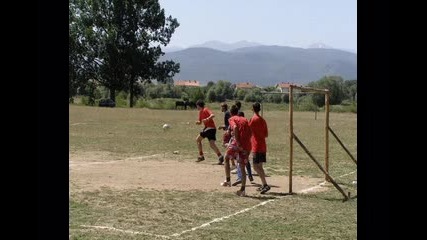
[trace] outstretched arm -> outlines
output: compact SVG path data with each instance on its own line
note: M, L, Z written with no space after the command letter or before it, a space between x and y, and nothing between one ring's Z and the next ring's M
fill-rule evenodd
M214 118L216 116L212 113L210 116L204 119L202 119L202 122L204 122Z

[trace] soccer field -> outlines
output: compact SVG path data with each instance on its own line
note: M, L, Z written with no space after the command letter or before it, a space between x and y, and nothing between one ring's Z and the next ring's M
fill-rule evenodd
M330 183L325 183L325 176L298 144L294 141L293 180L293 194L289 196L289 115L287 111L272 110L262 112L269 128L267 162L265 166L268 183L273 187L267 194L261 195L255 190L261 182L258 176L254 176L256 184L247 183L246 189L247 197L239 197L234 194L240 187L223 187L219 185L225 179L224 166L216 165L217 158L207 141L203 142L206 161L195 163L198 153L195 139L202 126L194 124L199 112L195 110L161 110L118 108L104 108L69 105L69 136L70 218L69 223L70 239L357 239L357 197L343 202L343 195ZM294 112L294 132L320 163L324 165L324 114L317 113L316 120L313 112ZM357 166L330 134L329 153L329 173L345 192L351 192L351 196L357 196L357 188L351 183L357 179ZM330 126L357 160L357 113L330 113ZM223 116L220 111L214 110L216 125L222 124ZM243 109L248 118L252 115L249 110ZM169 124L171 128L163 129L163 124ZM222 151L221 141L217 141L218 146ZM219 131L216 138L220 140L221 135ZM237 176L232 174L232 181Z

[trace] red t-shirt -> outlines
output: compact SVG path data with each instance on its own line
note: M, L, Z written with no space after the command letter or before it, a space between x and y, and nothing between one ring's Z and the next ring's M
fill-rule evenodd
M202 119L205 119L209 117L212 113L208 108L204 107L203 109L199 111L199 121L202 121ZM214 119L209 119L209 120L204 122L205 128L212 128L216 129L216 126L213 120Z
M238 116L239 115L235 115L231 117L230 117L229 121L231 130L232 128L233 130L236 125L238 129L238 130L240 145L243 149L247 151L251 151L251 130L249 126L248 120L244 117Z
M262 153L266 153L267 148L266 146L266 142L265 138L268 137L268 130L266 122L262 117L257 114L253 114L255 115L250 119L249 124L250 127L252 132L251 142L252 148L252 152Z

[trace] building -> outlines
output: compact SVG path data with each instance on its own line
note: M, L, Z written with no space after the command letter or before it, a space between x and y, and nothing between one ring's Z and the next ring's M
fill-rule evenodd
M236 89L251 89L255 87L255 85L251 83L247 82L243 82L245 83L237 83L236 85Z
M285 83L283 82L275 85L276 89L280 90L280 92L285 93L285 92L289 92L289 87L290 85L294 86L298 86L301 87L303 86L298 84L292 83L287 82Z
M196 80L175 80L174 83L175 86L187 86L196 87L200 87L200 82Z

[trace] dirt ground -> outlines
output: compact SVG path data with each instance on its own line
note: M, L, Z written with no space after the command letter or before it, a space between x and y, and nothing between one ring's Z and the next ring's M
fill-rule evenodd
M86 152L70 154L69 165L70 191L90 191L99 189L102 187L108 187L114 189L133 189L178 190L187 191L191 190L227 192L231 192L239 189L239 185L235 187L224 187L219 184L225 180L224 165L216 165L216 161L208 159L199 163L181 159L173 155L156 154L147 156L140 156L124 159L115 159L107 153L97 152L90 153ZM324 178L311 178L298 176L294 176L292 182L293 193L306 193L325 190L328 188L322 186ZM289 193L289 176L268 176L267 181L271 188L270 193ZM255 195L259 194L255 189L261 185L260 178L254 174L255 184L251 184L247 179L246 188L247 195ZM236 178L237 174L231 174L232 183Z

